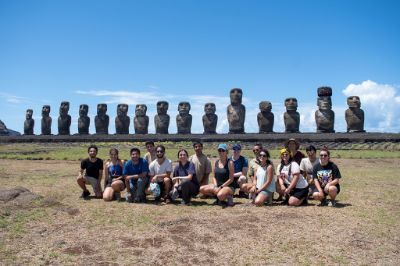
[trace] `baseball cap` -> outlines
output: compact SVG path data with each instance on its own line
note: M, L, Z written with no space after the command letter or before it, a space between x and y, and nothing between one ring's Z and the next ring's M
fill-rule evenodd
M222 143L218 145L218 149L222 149L226 151L228 150L227 145L224 143Z
M241 145L239 144L234 144L232 147L233 150L241 150Z

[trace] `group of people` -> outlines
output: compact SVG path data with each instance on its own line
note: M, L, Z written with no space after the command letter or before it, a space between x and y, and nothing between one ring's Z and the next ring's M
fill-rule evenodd
M81 166L77 181L82 190L82 198L89 198L90 192L85 185L90 184L97 198L102 198L106 201L121 200L121 194L126 188L125 197L126 202L145 203L148 195L153 195L155 200L164 204L175 202L179 197L182 205L191 205L192 197L209 198L215 198L214 204L222 206L234 206L233 196L238 189L240 196L249 198L250 202L258 206L262 206L266 203L271 203L275 193L279 196L275 199L291 206L306 205L308 199L320 200L320 205L336 206L336 197L340 190L339 182L341 175L337 165L330 160L330 153L327 147L321 147L318 160L317 151L313 145L306 147L307 158L299 149L299 143L294 139L289 139L284 148L280 150L280 162L276 168L270 158L270 153L258 143L253 146L254 159L250 160L241 155L241 144L232 144L233 155L229 156L229 150L227 145L222 143L217 146L218 156L213 167L210 159L203 152L203 144L198 141L193 143L194 154L190 156L187 150L181 148L177 154L178 162L174 165L165 155L165 147L161 145L156 145L151 141L145 143L147 152L142 158L140 148L131 148L130 153L131 159L125 162L119 158L118 149L112 148L109 152L110 157L103 167L103 160L97 157L98 148L92 144L88 149L88 158L81 161ZM100 184L104 176L104 192ZM209 177L212 172L212 182L209 182Z

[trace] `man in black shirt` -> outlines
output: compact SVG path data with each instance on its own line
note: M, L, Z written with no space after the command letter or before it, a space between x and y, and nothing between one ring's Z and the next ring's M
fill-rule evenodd
M103 162L101 158L97 158L98 149L96 145L91 145L88 149L88 153L89 157L81 161L81 168L79 174L77 178L77 182L83 191L81 197L82 198L87 199L91 193L86 189L86 184L90 184L93 188L96 198L102 198L102 192L100 184L102 178L103 166Z

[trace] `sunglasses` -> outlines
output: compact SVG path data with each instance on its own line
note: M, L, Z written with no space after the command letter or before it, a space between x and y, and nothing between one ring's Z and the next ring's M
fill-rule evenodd
M218 152L225 152L225 150L223 149L218 149Z
M157 153L161 153L161 154L165 152L159 150L155 152Z
M320 157L325 158L323 157L328 157L328 155L326 154L320 154Z
M265 154L261 154L258 156L266 158L268 156Z
M255 153L260 151L258 149L254 149L253 152Z

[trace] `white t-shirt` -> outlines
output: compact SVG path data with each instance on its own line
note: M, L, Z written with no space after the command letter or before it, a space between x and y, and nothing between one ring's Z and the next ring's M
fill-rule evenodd
M300 164L300 170L306 173L307 173L307 177L310 179L312 179L313 169L314 163L315 165L318 161L319 160L315 160L313 164L308 157L307 158L303 158Z
M152 176L159 174L163 174L167 172L172 172L172 164L171 160L167 159L164 159L163 163L161 165L159 164L157 159L150 163L149 168L149 175Z
M292 161L290 165L283 166L282 170L280 172L281 164L278 164L276 171L276 172L278 176L282 173L286 174L285 175L284 183L288 185L290 185L293 179L293 175L295 174L299 174L299 179L296 185L296 188L302 189L308 186L308 183L304 177L300 172L300 168L298 164L294 161ZM289 170L289 166L291 165L290 170L290 176L288 176Z

